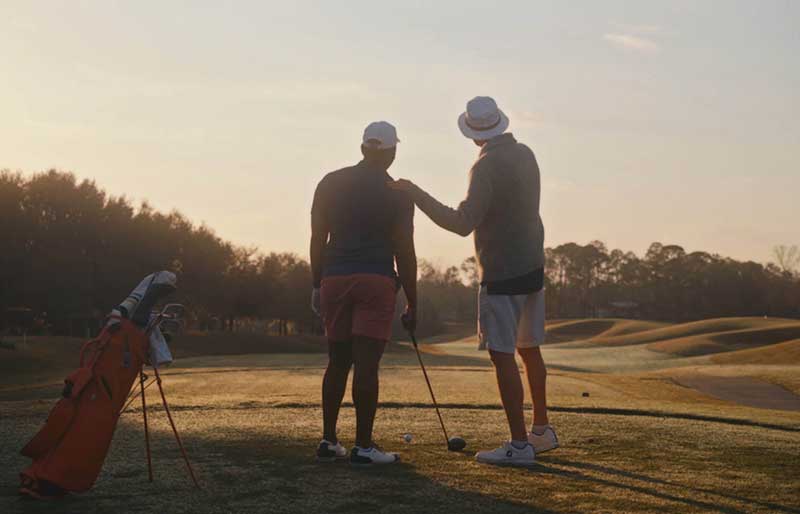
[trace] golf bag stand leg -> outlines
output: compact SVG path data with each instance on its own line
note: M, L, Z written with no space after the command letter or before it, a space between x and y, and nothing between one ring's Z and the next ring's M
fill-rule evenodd
M143 415L147 462L148 468L148 481L153 483L153 474L151 454L148 423L146 402L145 395L145 383L146 377L143 371L140 371L140 388L142 403L142 409Z
M196 488L201 489L198 483L192 467L185 450L175 424L172 418L170 410L163 390L161 378L158 369L154 367L155 376L162 400L163 405L169 421L177 443L187 467L190 476Z

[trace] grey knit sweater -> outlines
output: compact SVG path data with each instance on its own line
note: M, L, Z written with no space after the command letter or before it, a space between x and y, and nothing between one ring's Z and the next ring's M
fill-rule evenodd
M435 223L446 230L465 236L473 232L476 258L482 283L518 277L544 266L544 227L539 213L540 197L540 172L533 152L525 145L517 142L511 133L507 133L494 138L484 145L470 172L470 180L466 199L455 209L444 205L418 187L412 191L411 196L418 207Z

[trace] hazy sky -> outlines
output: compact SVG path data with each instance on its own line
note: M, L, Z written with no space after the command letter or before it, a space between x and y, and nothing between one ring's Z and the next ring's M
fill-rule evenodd
M357 162L362 129L369 121L385 119L395 123L402 141L391 174L412 179L439 199L455 205L466 191L467 172L478 150L458 132L455 119L474 95L492 95L511 118L511 131L536 152L543 175L542 210L548 246L597 239L641 254L653 240L766 262L774 243L800 243L800 171L796 162L800 141L800 1L756 1L388 2L165 2L45 2L2 0L0 4L0 167L30 172L54 167L95 179L102 188L165 210L177 208L193 220L207 223L226 239L267 250L290 250L306 255L311 195L323 173ZM417 253L441 264L457 263L472 252L471 240L443 232L418 213Z

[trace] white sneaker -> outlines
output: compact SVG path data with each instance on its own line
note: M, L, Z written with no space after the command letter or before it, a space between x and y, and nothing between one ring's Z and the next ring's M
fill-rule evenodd
M476 455L476 460L481 463L502 466L527 467L535 464L535 450L531 444L527 444L524 448L520 449L515 448L510 442L506 442L503 446L494 450L478 452Z
M391 452L384 452L375 446L365 449L355 446L350 453L350 464L356 466L368 466L375 465L392 464L399 461L399 455Z
M318 462L324 462L328 463L347 458L347 450L338 442L334 444L326 440L322 440L316 452Z
M559 447L558 439L554 430L550 425L547 425L544 432L540 435L530 432L527 438L529 443L533 446L536 454L541 454Z

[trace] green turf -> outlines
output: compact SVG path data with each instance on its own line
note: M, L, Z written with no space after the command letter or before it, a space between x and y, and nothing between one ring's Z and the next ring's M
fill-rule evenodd
M21 388L0 379L0 512L415 512L799 512L800 504L800 413L757 409L715 399L676 384L673 373L713 369L708 358L689 358L686 366L676 357L654 352L634 354L614 369L614 353L597 356L593 348L546 348L545 355L553 364L549 384L553 423L559 432L563 448L541 456L533 469L501 469L476 464L473 451L493 447L508 437L490 364L469 339L426 347L424 356L451 435L463 436L470 444L464 453L447 453L416 359L408 344L394 344L385 357L381 381L382 406L376 421L376 439L387 449L401 452L402 464L390 469L354 470L345 464L317 465L312 454L320 436L319 388L326 356L320 353L273 353L193 357L180 360L165 376L165 389L204 490L195 492L188 480L162 410L152 411L156 483L147 483L140 410L124 413L102 474L93 491L51 505L17 499L15 474L27 462L16 452L42 423L57 393L57 385ZM738 365L734 371L761 377L788 377L797 367ZM340 424L340 436L345 444L353 444L354 413L347 397ZM733 367L715 366L717 373L734 373ZM404 433L414 434L410 445L401 440ZM621 352L639 347L598 348Z

